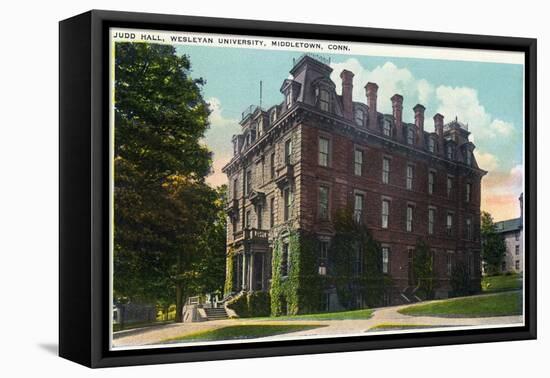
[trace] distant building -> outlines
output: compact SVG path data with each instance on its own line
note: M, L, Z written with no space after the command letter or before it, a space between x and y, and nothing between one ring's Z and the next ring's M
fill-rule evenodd
M520 217L518 218L497 222L495 224L498 233L502 234L504 237L506 245L506 253L500 269L502 273L510 272L517 273L522 273L524 261L523 240L523 194L519 197L520 209Z
M366 102L352 98L354 73L346 70L341 71L341 96L336 93L336 85L330 78L332 68L321 59L305 55L296 61L280 89L285 101L266 109L254 105L242 113L242 133L233 137L234 156L223 169L228 178L227 232L228 268L233 292L273 291L275 276L282 277L282 286L295 267L290 263L299 253L288 236L294 231L314 235L317 255L313 264L326 283L317 295L322 296L322 310L341 309L341 301L330 281L336 256L331 256L330 247L335 231L333 222L338 210L350 208L356 222L366 224L382 248L381 270L393 281L384 299L386 304L407 303L416 284L413 270L414 248L419 238L425 239L432 251L437 284L436 297L447 297L451 290L450 281L451 273L457 264L467 265L473 288L480 287L480 201L481 179L487 172L479 168L473 153L475 146L469 138L468 126L456 119L445 124L443 114L433 116L434 131L425 131L425 107L419 104L413 107L414 123L403 121L403 97L398 94L382 101L391 101L393 112L387 115L377 111L377 83L365 83ZM290 287L277 294L293 301L302 294ZM363 307L361 294L349 290L355 307ZM362 256L357 253L357 266L361 268Z

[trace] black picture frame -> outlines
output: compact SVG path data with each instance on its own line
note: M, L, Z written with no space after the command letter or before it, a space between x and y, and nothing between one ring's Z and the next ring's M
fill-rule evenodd
M90 367L102 367L290 355L396 348L535 339L537 334L536 297L536 76L537 39L336 26L120 12L93 10L60 22L59 57L59 128L60 214L59 237L59 356ZM519 327L449 331L441 334L424 332L399 334L239 344L111 351L109 347L109 271L108 267L109 235L109 206L108 59L108 31L110 27L127 27L131 28L281 37L299 37L305 39L349 41L525 52L525 217L527 221L524 231L526 252L525 259L525 326Z

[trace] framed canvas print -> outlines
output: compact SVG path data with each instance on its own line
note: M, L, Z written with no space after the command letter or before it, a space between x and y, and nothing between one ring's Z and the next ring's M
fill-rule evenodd
M97 367L529 339L536 338L536 151L536 40L532 39L101 11L92 11L60 22L60 356L88 366Z

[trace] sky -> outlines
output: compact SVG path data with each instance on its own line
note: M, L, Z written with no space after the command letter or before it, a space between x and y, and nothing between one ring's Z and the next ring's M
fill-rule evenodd
M378 110L384 113L392 113L390 97L397 92L404 97L403 117L406 122L414 122L413 106L421 102L426 108L425 130L433 131L433 115L439 113L444 114L446 123L456 117L462 122L468 124L471 139L476 146L475 154L479 167L489 172L482 180L481 209L490 212L496 221L519 217L518 198L523 189L523 66L518 64L375 56L319 54L329 58L333 69L332 78L339 94L341 86L340 72L345 68L355 73L353 95L354 101L366 102L364 86L368 81L378 83ZM231 136L240 132L241 113L250 105L258 105L260 97L259 82L263 81L262 103L265 108L284 100L279 90L284 79L288 77L294 59L300 56L302 52L235 48L177 45L177 53L187 55L191 62L191 77L204 77L203 96L211 107L210 127L205 136L205 142L213 152L213 172L207 179L208 183L215 186L226 183L226 177L220 170L230 160L232 153Z

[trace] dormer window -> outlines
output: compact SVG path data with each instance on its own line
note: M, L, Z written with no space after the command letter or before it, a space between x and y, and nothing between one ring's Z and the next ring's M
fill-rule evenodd
M286 107L288 110L292 104L292 93L290 89L288 89L285 95L285 101Z
M275 108L271 113L270 116L271 120L270 118L271 124L274 124L277 118L277 112Z
M407 144L412 145L414 144L414 131L412 127L408 127L407 130Z
M233 155L237 155L238 153L238 143L236 139L233 142Z
M472 154L471 150L467 149L469 150L466 150L466 164L469 166L471 166L472 162Z
M447 146L446 155L447 159L452 160L453 158L453 147L450 145Z
M355 111L355 115L354 120L355 118L355 123L359 126L363 126L364 124L364 114L363 110L359 109L356 109Z
M322 111L324 111L328 112L330 108L330 97L329 92L325 89L320 89L319 94L319 106Z
M385 119L383 125L383 134L384 136L391 137L391 121L387 119Z
M435 142L434 138L431 138L431 136L428 140L428 146L429 152L434 153L435 151Z

